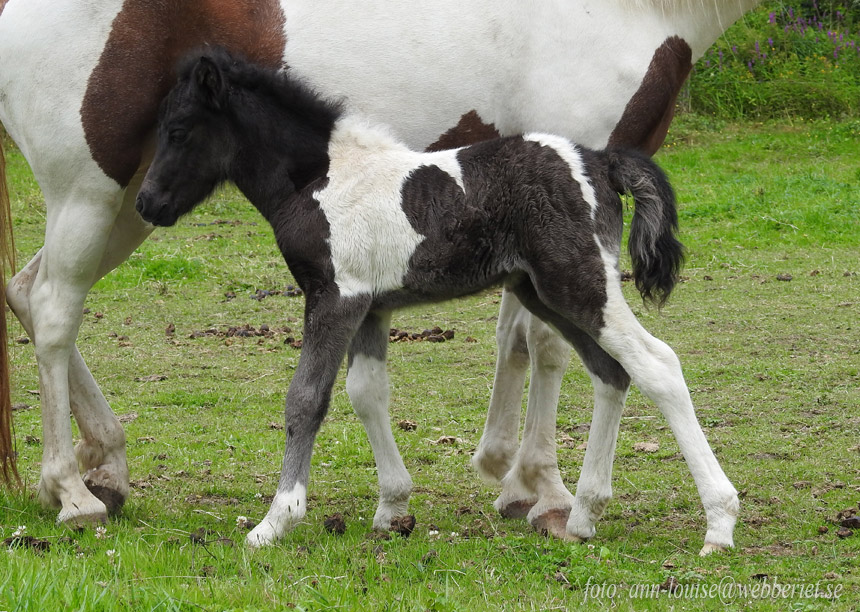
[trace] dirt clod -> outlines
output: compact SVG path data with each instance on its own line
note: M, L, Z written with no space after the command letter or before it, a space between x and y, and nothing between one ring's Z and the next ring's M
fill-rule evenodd
M346 530L346 524L343 515L340 513L336 513L325 517L323 525L325 530L336 535L343 535Z
M431 329L425 329L419 333L402 330L395 328L390 328L389 333L389 342L403 342L424 341L440 343L454 338L455 334L454 330L443 330L440 326L436 326Z
M860 529L860 516L853 516L842 520L840 524L842 528L855 529Z
M49 541L31 536L20 535L6 538L3 542L6 547L13 548L28 548L40 553L44 553L49 551L51 546Z
M397 425L401 430L406 431L415 431L419 425L415 421L404 419L399 421L398 421Z
M168 377L165 375L157 374L154 374L135 378L135 382L156 382L166 380Z

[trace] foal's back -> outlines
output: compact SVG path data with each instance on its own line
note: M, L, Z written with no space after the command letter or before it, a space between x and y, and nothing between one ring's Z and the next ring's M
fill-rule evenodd
M429 153L413 152L379 129L347 118L332 134L328 183L314 194L328 221L335 280L343 294L373 293L380 307L402 305L409 302L447 299L481 290L517 272L524 272L548 261L580 265L600 259L594 235L604 236L606 244L617 246L620 211L617 194L605 188L601 193L602 209L588 176L606 176L603 154L576 146L561 138L539 134L500 138L459 149Z

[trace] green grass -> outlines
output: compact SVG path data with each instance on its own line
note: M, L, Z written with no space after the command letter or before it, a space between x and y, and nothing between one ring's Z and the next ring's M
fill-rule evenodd
M860 326L860 212L860 179L856 151L858 124L825 122L731 123L682 115L658 158L676 186L688 259L683 280L666 309L645 309L630 285L624 291L645 326L678 352L706 435L743 499L735 550L703 559L696 556L704 535L703 510L676 443L654 406L633 390L620 430L612 501L589 546L544 539L521 521L503 521L491 508L498 488L480 482L468 463L483 428L495 360L494 330L500 293L494 290L459 302L397 312L393 326L416 331L435 325L456 330L454 341L390 345L391 418L416 420L418 430L394 433L416 485L410 507L419 524L410 538L375 539L369 535L376 502L376 475L369 445L339 379L331 408L316 443L307 520L273 549L246 550L237 516L261 519L275 490L283 447L282 406L299 353L283 340L301 336L302 298L251 299L257 289L281 289L292 282L264 222L230 189L170 230L160 230L125 264L100 282L89 296L78 345L115 411L125 419L133 491L121 515L108 523L105 535L63 528L33 497L42 451L35 360L31 344L11 343L13 401L31 407L14 413L25 492L0 492L0 538L9 538L19 525L52 545L47 553L25 548L0 550L0 610L271 610L294 606L301 609L397 610L568 609L724 609L720 598L630 600L635 585L661 585L671 576L687 589L724 584L841 587L838 599L732 597L729 609L851 610L860 596L860 536L837 538L836 514L860 503ZM563 384L558 428L560 467L572 489L579 474L592 393L582 367L573 362ZM19 260L32 256L41 244L44 210L32 177L17 151L7 145ZM271 338L188 337L195 331L245 324L292 328ZM348 530L340 537L326 532L322 520L336 511L344 514ZM657 453L643 454L632 447L643 440L660 444ZM615 599L599 598L594 584L616 588ZM462 440L454 445L432 444L445 434ZM152 374L168 377L151 383L134 380ZM205 546L189 536L205 529ZM24 334L13 322L12 339Z
M682 97L685 107L696 112L726 118L857 117L860 109L860 5L855 1L825 0L798 2L768 0L747 14L725 32L694 66L688 87Z

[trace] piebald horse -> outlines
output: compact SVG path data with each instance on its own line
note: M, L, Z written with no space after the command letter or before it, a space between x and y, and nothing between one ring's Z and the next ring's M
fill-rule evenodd
M628 242L635 283L643 297L662 305L674 287L684 252L676 238L677 218L674 194L662 171L645 155L620 148L592 151L554 135L535 133L490 139L469 146L433 152L415 152L391 137L387 128L343 111L341 105L321 98L286 71L261 68L217 47L190 54L160 112L155 156L138 194L136 208L143 218L158 226L172 226L226 181L232 181L270 223L283 257L306 296L302 353L286 397L286 450L278 489L267 516L247 537L252 546L276 540L305 517L312 445L328 409L335 376L348 353L347 391L355 411L366 420L389 393L385 362L392 310L406 306L453 299L502 283L538 318L551 326L580 351L597 387L608 392L626 391L632 381L665 411L676 410L675 403L692 405L675 352L643 329L623 299L618 262L623 224L620 194L631 193L636 203ZM565 533L578 536L591 527L587 517L570 514ZM399 518L390 515L374 517L378 523ZM410 486L406 480L388 486Z
M58 521L73 524L100 522L122 505L129 491L124 432L75 346L85 296L95 282L126 259L154 228L139 217L133 204L152 155L158 105L176 79L175 64L189 49L220 44L270 68L288 66L326 96L341 97L370 118L391 124L399 137L412 148L439 150L498 136L536 130L560 134L592 148L623 144L652 155L665 137L678 93L695 60L757 0L616 0L525 3L514 0L437 1L429 3L242 0L166 3L137 0L0 0L0 120L28 161L46 199L47 219L44 247L7 283L5 299L34 342L39 372L44 448L38 492L43 504L59 508ZM513 293L504 293L497 329L499 356L487 423L473 463L482 476L503 482L495 507L505 516L526 516L532 524L572 539L589 538L611 495L611 467L626 390L596 388L590 441L574 497L562 484L553 443L560 382L570 349L550 328L531 316ZM691 407L664 412L695 480L708 520L703 553L731 545L738 498L709 447ZM388 428L377 425L388 412L384 401L364 423L375 452L381 488L378 517L404 512L411 487L387 484L411 482ZM4 307L0 447L3 476L15 478ZM11 264L11 229L5 190L0 190L0 251ZM518 450L521 399L527 367L532 373L522 441ZM579 533L566 532L568 515L584 516ZM73 446L69 410L78 423L82 440Z

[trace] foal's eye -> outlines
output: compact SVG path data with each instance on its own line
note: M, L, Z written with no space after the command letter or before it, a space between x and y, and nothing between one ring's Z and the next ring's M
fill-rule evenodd
M188 131L182 128L177 128L170 131L168 135L168 139L171 144L181 144L187 140L188 136Z

